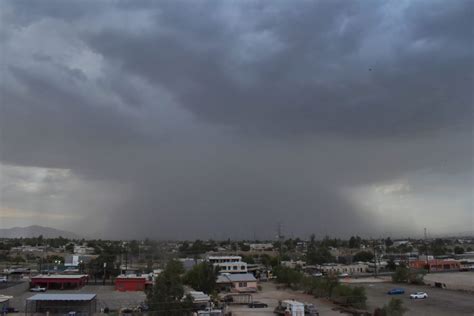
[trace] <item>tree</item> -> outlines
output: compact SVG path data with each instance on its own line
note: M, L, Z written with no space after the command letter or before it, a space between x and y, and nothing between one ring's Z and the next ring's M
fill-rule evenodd
M398 283L424 284L423 283L423 279L425 274L425 271L414 270L410 270L410 269L403 265L397 267L395 271L392 275L392 281Z
M364 287L352 287L342 284L338 284L334 289L334 299L338 302L345 304L348 304L357 308L365 308L366 304L367 298Z
M354 255L353 260L355 262L361 261L362 262L367 262L371 261L374 257L373 253L369 251L360 251Z
M322 264L326 263L335 262L335 259L331 254L328 248L324 247L319 247L315 249L309 249L308 252L307 256L307 260L309 264Z
M395 262L392 258L388 260L387 265L387 269L390 271L395 271L396 269L396 264Z
M409 269L405 266L398 266L395 271L392 275L392 281L396 283L407 283L409 278Z
M362 240L361 239L359 236L351 236L349 240L349 248L360 248Z
M464 252L464 248L460 246L456 246L454 249L454 253L457 254L463 254Z
M239 245L240 250L245 252L250 251L250 246L247 244L243 242L240 242Z
M431 247L432 254L435 256L441 256L446 254L447 250L445 246L445 243L443 239L437 238L432 242Z
M184 294L184 290L181 277L181 274L184 270L182 265L179 261L171 260L168 263L164 271L159 274L153 287L150 291L147 292L147 303L151 310L155 312L156 315L188 315L192 310L192 302L189 297L183 299Z
M66 245L65 250L70 253L73 253L74 249L74 244L72 243L70 243Z
M204 292L210 294L215 290L216 286L216 280L218 272L215 267L211 264L207 262L203 262L197 265L196 265L188 272L186 274L184 278L184 283L190 285L193 289Z
M385 240L385 245L386 247L390 247L394 244L390 237L387 237Z
M247 263L248 264L255 264L255 260L253 256L243 256L242 259L242 261Z
M277 279L276 279L278 283L282 283L288 286L289 287L298 285L302 280L304 275L300 272L290 268L281 266L279 266L274 268L274 273Z

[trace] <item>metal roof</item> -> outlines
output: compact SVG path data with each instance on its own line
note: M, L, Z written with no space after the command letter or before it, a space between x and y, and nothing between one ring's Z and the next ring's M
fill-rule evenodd
M32 301L89 301L95 298L97 294L37 294L33 296L27 299L27 300Z
M218 283L237 282L248 282L257 281L253 274L249 273L238 273L236 274L224 274L218 275L218 277L216 282Z
M47 275L39 274L41 275L32 276L31 279L39 278L44 279L78 279L88 277L88 275L86 274L71 275L67 274L57 274Z
M0 293L0 303L6 302L7 301L13 298L13 296L1 295Z

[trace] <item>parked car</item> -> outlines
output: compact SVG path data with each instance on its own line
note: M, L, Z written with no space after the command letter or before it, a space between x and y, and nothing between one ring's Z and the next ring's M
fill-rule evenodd
M387 293L389 295L393 295L404 294L405 292L406 291L402 288L392 288L394 289L390 289Z
M304 311L305 315L312 316L319 316L319 312L318 311L314 305L309 303L305 303L304 307Z
M7 277L6 276L2 276L1 278L0 276L0 283L7 283Z
M267 308L268 306L268 305L262 302L256 301L254 301L248 304L249 309L250 308Z
M46 288L37 286L37 287L30 288L30 291L33 292L46 292Z
M349 274L347 273L341 273L337 276L341 278L348 277L349 277Z
M2 310L1 311L2 314L9 313L18 313L19 311L18 309L11 307L4 306Z
M410 299L426 299L428 297L427 293L423 292L418 292L410 294Z

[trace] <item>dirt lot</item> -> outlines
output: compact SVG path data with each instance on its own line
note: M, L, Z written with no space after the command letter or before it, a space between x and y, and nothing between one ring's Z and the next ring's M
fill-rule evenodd
M439 282L445 284L447 289L453 289L473 291L474 293L474 272L452 272L448 273L431 273L426 275L424 279L426 283L430 283L433 286L435 282Z
M232 315L242 316L241 315L249 316L276 315L272 312L277 305L279 300L292 299L302 302L313 303L317 308L321 316L330 315L344 315L331 309L336 306L328 302L315 298L310 295L304 294L289 290L277 289L275 284L270 282L262 283L262 291L257 293L253 294L253 300L264 302L270 306L267 308L252 309L244 306L231 305L228 309L228 311L232 311Z
M380 307L389 302L392 297L401 298L404 306L410 310L404 315L428 316L447 315L451 316L460 315L474 315L474 294L470 293L443 289L426 286L400 285L396 285L389 283L372 283L368 284L358 284L366 289L368 299L367 303L369 311L373 311L376 307ZM409 294L418 291L422 291L428 293L428 298L423 300L409 300ZM405 290L405 294L391 296L386 294L388 290L397 287L403 287Z
M51 290L46 293L55 293L64 294L68 293L72 294L83 293L88 293L97 294L97 309L103 308L107 307L112 310L118 310L123 307L134 307L145 300L145 292L121 292L115 291L113 286L88 285L78 290L67 290L57 291ZM25 308L25 300L30 297L36 294L28 291L23 291L16 293L11 293L14 297L10 303L11 306L16 308L22 312Z

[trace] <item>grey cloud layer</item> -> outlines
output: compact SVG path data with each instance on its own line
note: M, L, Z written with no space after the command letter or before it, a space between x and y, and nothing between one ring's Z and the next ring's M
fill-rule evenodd
M362 208L344 194L344 189L395 180L420 170L431 174L438 188L447 176L450 189L466 190L465 174L472 175L473 39L473 1L442 2L429 1L380 3L364 1L278 2L267 3L258 1L228 2L70 2L55 1L35 2L12 1L2 3L2 52L1 159L6 164L70 169L82 181L101 181L105 194L97 203L71 199L77 204L74 209L84 209L84 221L92 227L89 231L111 236L193 237L226 234L248 237L254 230L271 237L276 221L283 221L299 234L365 232L385 219ZM127 198L117 204L117 193L110 192L119 183L128 187ZM458 211L467 223L471 222L472 199L467 198L467 208ZM2 199L13 207L16 193ZM429 196L430 183L423 183L423 197ZM74 187L78 194L90 192ZM93 225L101 217L101 227Z

